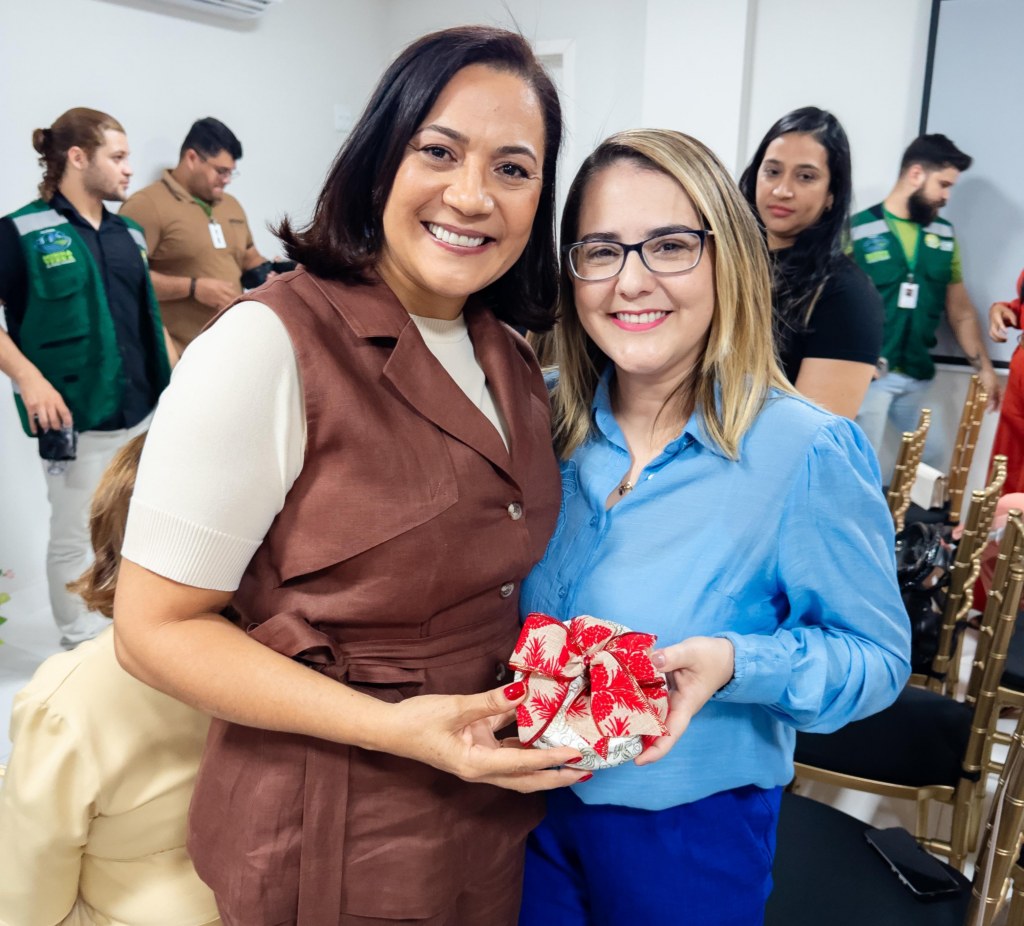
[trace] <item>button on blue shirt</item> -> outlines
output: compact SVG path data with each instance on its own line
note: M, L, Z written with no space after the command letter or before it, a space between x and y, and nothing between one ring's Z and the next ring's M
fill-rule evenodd
M633 491L606 512L605 501L630 468L627 445L609 405L610 368L603 376L594 401L595 436L562 465L563 501L557 525L544 557L522 585L521 613L542 612L564 621L584 613L657 635L661 646L699 635L728 637L735 647L735 678L706 704L668 755L653 765L638 768L631 763L598 773L574 790L583 801L659 810L748 784L769 788L791 781L795 730L829 732L890 705L909 677L910 627L896 584L893 523L882 495L878 460L861 430L850 421L828 413L799 398L774 391L741 442L739 461L730 460L703 431L699 412L694 412L683 431L642 472Z

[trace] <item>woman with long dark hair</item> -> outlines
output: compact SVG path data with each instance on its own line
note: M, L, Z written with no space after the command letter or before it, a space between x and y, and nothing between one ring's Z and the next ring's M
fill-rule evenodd
M561 483L552 450L548 396L533 353L510 325L542 330L553 324L558 271L553 231L555 170L562 128L557 93L523 37L501 30L468 26L427 36L410 45L387 70L327 178L309 227L280 227L289 255L304 266L244 296L194 341L160 405L141 463L127 529L115 608L118 657L130 674L214 716L190 811L189 851L200 877L213 888L225 926L330 926L407 921L454 926L514 923L518 911L525 838L543 812L537 791L576 783L586 774L563 766L581 757L575 748L526 752L497 737L526 693L504 667L517 639L519 584L543 553L558 516ZM241 616L235 624L218 615L229 601Z
M884 309L871 280L843 253L852 195L851 157L846 133L833 114L815 107L804 107L784 115L767 132L740 180L740 187L761 223L772 258L775 339L785 374L800 393L836 413L854 418L875 372L881 346Z

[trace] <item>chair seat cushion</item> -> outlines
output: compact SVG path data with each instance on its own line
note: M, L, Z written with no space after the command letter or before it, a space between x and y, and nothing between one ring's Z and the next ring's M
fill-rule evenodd
M831 734L797 733L794 761L818 768L878 781L915 787L930 785L956 785L963 775L961 766L969 740L973 709L937 693L907 686L891 706L872 716L852 723Z
M773 872L774 889L767 903L764 926L949 926L963 926L970 895L970 883L960 872L945 866L964 889L957 896L929 903L919 901L899 880L886 863L866 841L864 835L870 826L829 806L797 795L783 794Z

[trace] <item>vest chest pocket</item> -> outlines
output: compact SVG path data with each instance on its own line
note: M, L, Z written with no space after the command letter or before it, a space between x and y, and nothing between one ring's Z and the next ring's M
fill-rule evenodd
M88 278L88 269L84 260L72 250L70 240L66 249L56 250L62 243L61 241L47 242L41 238L42 244L46 251L34 246L36 258L32 284L39 298L50 301L67 299L82 289Z

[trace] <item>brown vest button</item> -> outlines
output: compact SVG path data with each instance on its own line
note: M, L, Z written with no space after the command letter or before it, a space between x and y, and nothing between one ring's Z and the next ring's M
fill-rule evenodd
M509 517L514 521L518 520L522 517L523 511L522 506L517 502L513 502L508 505L507 509Z
M502 598L507 598L512 595L515 587L514 583L510 582L502 585L500 589L500 594Z
M508 669L504 663L498 663L495 667L495 678L498 683L503 682L508 673Z

